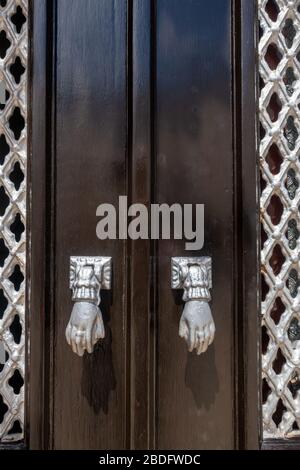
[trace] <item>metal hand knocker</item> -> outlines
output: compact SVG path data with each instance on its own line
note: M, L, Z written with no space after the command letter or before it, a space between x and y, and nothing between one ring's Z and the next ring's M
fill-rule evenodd
M197 257L183 258L172 258L171 265L172 276L171 285L172 289L184 289L183 298L185 303L179 326L179 336L186 340L190 352L196 349L198 355L206 351L208 347L213 341L215 333L215 326L210 307L208 303L211 299L209 290L212 286L211 265L211 257Z
M101 312L99 308L100 300L100 289L111 289L111 257L80 257L70 257L70 288L72 291L72 299L75 303L73 307L69 322L66 329L66 338L74 353L82 357L86 349L88 353L92 353L94 346L98 340L105 337L105 331Z

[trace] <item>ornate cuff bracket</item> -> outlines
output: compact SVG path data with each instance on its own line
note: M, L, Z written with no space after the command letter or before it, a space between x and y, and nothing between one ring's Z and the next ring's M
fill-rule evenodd
M111 264L112 262L110 257L80 257L70 257L70 287L74 304L66 330L66 338L68 343L72 348L73 352L81 356L87 351L89 353L93 352L94 346L98 340L105 337L105 331L101 312L99 308L100 300L100 289L111 289Z
M171 285L172 289L184 289L183 299L184 301L195 300L211 301L211 298L209 290L212 288L211 259L210 257L174 257L171 262L172 276Z
M176 257L171 259L171 285L172 289L183 289L183 299L185 303L179 326L179 335L185 339L188 344L189 351L196 349L198 354L205 352L208 346L213 341L215 332L215 326L208 301L211 300L210 290L212 287L212 280L211 257Z
M84 301L93 303L97 305L100 303L100 289L111 289L111 257L78 257L72 256L70 259L70 288L72 291L72 301Z

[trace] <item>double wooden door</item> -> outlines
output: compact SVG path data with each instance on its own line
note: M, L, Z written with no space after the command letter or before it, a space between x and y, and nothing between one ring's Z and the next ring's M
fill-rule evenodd
M32 4L32 230L29 407L29 446L59 449L147 449L225 449L257 446L259 434L257 368L256 285L256 188L254 62L254 2L227 0L58 0L53 3L40 0ZM99 240L96 235L96 208L101 203L118 204L120 195L126 195L129 203L205 204L205 242L201 251L185 251L185 240ZM102 292L101 306L107 336L98 342L93 353L80 357L73 353L65 338L65 331L73 306L69 284L70 256L111 256L113 269L112 290ZM175 256L210 256L212 260L211 308L216 327L215 340L204 354L189 353L185 343L178 335L178 325L183 306L182 293L171 290L171 258Z

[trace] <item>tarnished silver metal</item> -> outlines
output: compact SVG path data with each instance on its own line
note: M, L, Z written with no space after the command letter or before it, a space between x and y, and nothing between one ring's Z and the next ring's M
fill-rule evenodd
M111 257L80 257L70 257L70 288L72 291L72 299L75 303L74 304L69 322L66 329L66 338L74 353L83 356L85 349L88 353L92 353L94 346L100 338L104 338L105 333L102 316L99 306L100 302L100 289L111 289L111 268L112 262Z
M213 341L215 333L215 326L209 303L211 299L210 292L212 285L211 257L175 257L171 259L171 285L172 289L183 289L183 300L185 303L179 326L179 336L186 340L190 352L195 349L198 355L206 351L208 347Z
M0 312L0 340L5 351L4 363L0 369L0 440L1 444L22 440L24 435L25 327L25 281L26 258L26 199L27 177L27 85L28 11L28 0L9 0L1 2L0 11L1 54L0 59L0 80L4 89L4 101L0 107L0 129L1 151L0 174L0 193L1 203L0 230L1 255L0 286L1 307Z
M261 251L261 265L263 282L261 312L261 319L263 336L262 347L262 400L263 432L264 438L286 438L300 435L300 354L299 323L300 317L299 266L300 242L299 238L300 222L299 212L300 198L299 184L300 180L300 164L299 160L300 148L300 113L299 109L300 89L300 58L299 54L300 38L300 13L298 0L258 0L258 10L260 25L259 55L260 91L259 105L261 130L260 149L260 164L262 180L260 204L263 239Z

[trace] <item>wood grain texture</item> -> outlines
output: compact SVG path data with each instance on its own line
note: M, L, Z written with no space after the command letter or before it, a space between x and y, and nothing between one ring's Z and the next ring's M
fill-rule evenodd
M46 169L47 97L46 93L47 87L47 55L45 54L47 41L47 14L46 1L41 0L34 5L30 2L30 70L29 74L31 86L29 92L31 106L29 111L29 139L30 143L29 156L28 181L31 197L28 198L28 202L30 249L28 253L27 289L27 330L31 334L26 336L30 347L27 362L26 417L26 444L33 449L40 449L44 447L45 431L44 418L47 413L48 405L45 400L47 395L46 391L47 387L45 376L45 360L47 353L47 342L45 336L45 294L44 296L46 277Z
M58 449L82 448L87 449L121 449L125 446L126 412L125 377L127 356L126 345L126 299L124 295L126 254L123 241L110 240L99 241L96 236L96 209L99 204L107 202L118 205L118 196L126 192L126 118L126 2L122 0L85 0L57 1L56 76L56 140L55 153L56 175L55 206L56 215L55 230L55 283L54 366L53 392L54 400L53 425L53 448ZM101 305L105 321L106 337L96 348L93 354L80 358L72 352L65 339L65 330L72 308L69 286L69 259L70 255L113 256L113 288L106 296L103 292Z
M153 444L150 428L151 416L151 392L153 384L150 377L151 365L151 331L152 327L151 304L151 244L150 240L129 241L130 267L130 310L131 364L130 368L131 384L130 392L131 410L131 430L130 447L137 449L152 448ZM132 42L128 48L128 56L131 61L131 80L129 84L129 98L128 106L131 117L128 128L132 140L127 153L131 156L130 172L129 203L140 203L149 208L151 200L151 160L152 154L151 117L151 89L152 83L151 78L151 3L147 0L136 0L132 4L130 31Z
M233 330L233 301L234 285L232 276L234 268L233 247L233 175L231 77L231 2L223 0L205 3L192 0L185 1L183 9L181 0L162 0L157 3L157 170L157 202L162 203L205 203L205 244L201 254L212 256L213 282L211 306L216 325L216 336L214 342L201 357L188 353L186 345L178 335L178 326L183 304L170 288L170 261L172 256L185 256L184 241L160 241L158 248L158 323L157 418L157 444L159 448L205 449L209 448L226 449L234 447ZM190 256L200 253L189 252Z
M260 222L258 192L259 182L259 157L257 149L257 106L258 100L256 84L257 43L256 38L258 31L252 26L256 24L256 1L242 0L240 14L235 20L240 22L240 55L236 59L236 74L239 73L237 69L240 65L240 94L237 89L236 97L240 107L239 122L236 128L240 145L237 149L237 156L240 160L241 169L240 182L236 190L240 192L242 205L239 214L242 232L235 235L241 239L242 244L239 256L243 271L239 273L241 284L240 288L242 299L241 309L238 313L243 325L243 349L238 352L240 359L240 374L242 369L244 382L243 393L238 389L238 397L244 408L240 420L244 436L242 445L247 449L258 449L260 444L262 419L261 400L261 383L260 320L259 316L260 308L260 250L259 246L260 234Z

